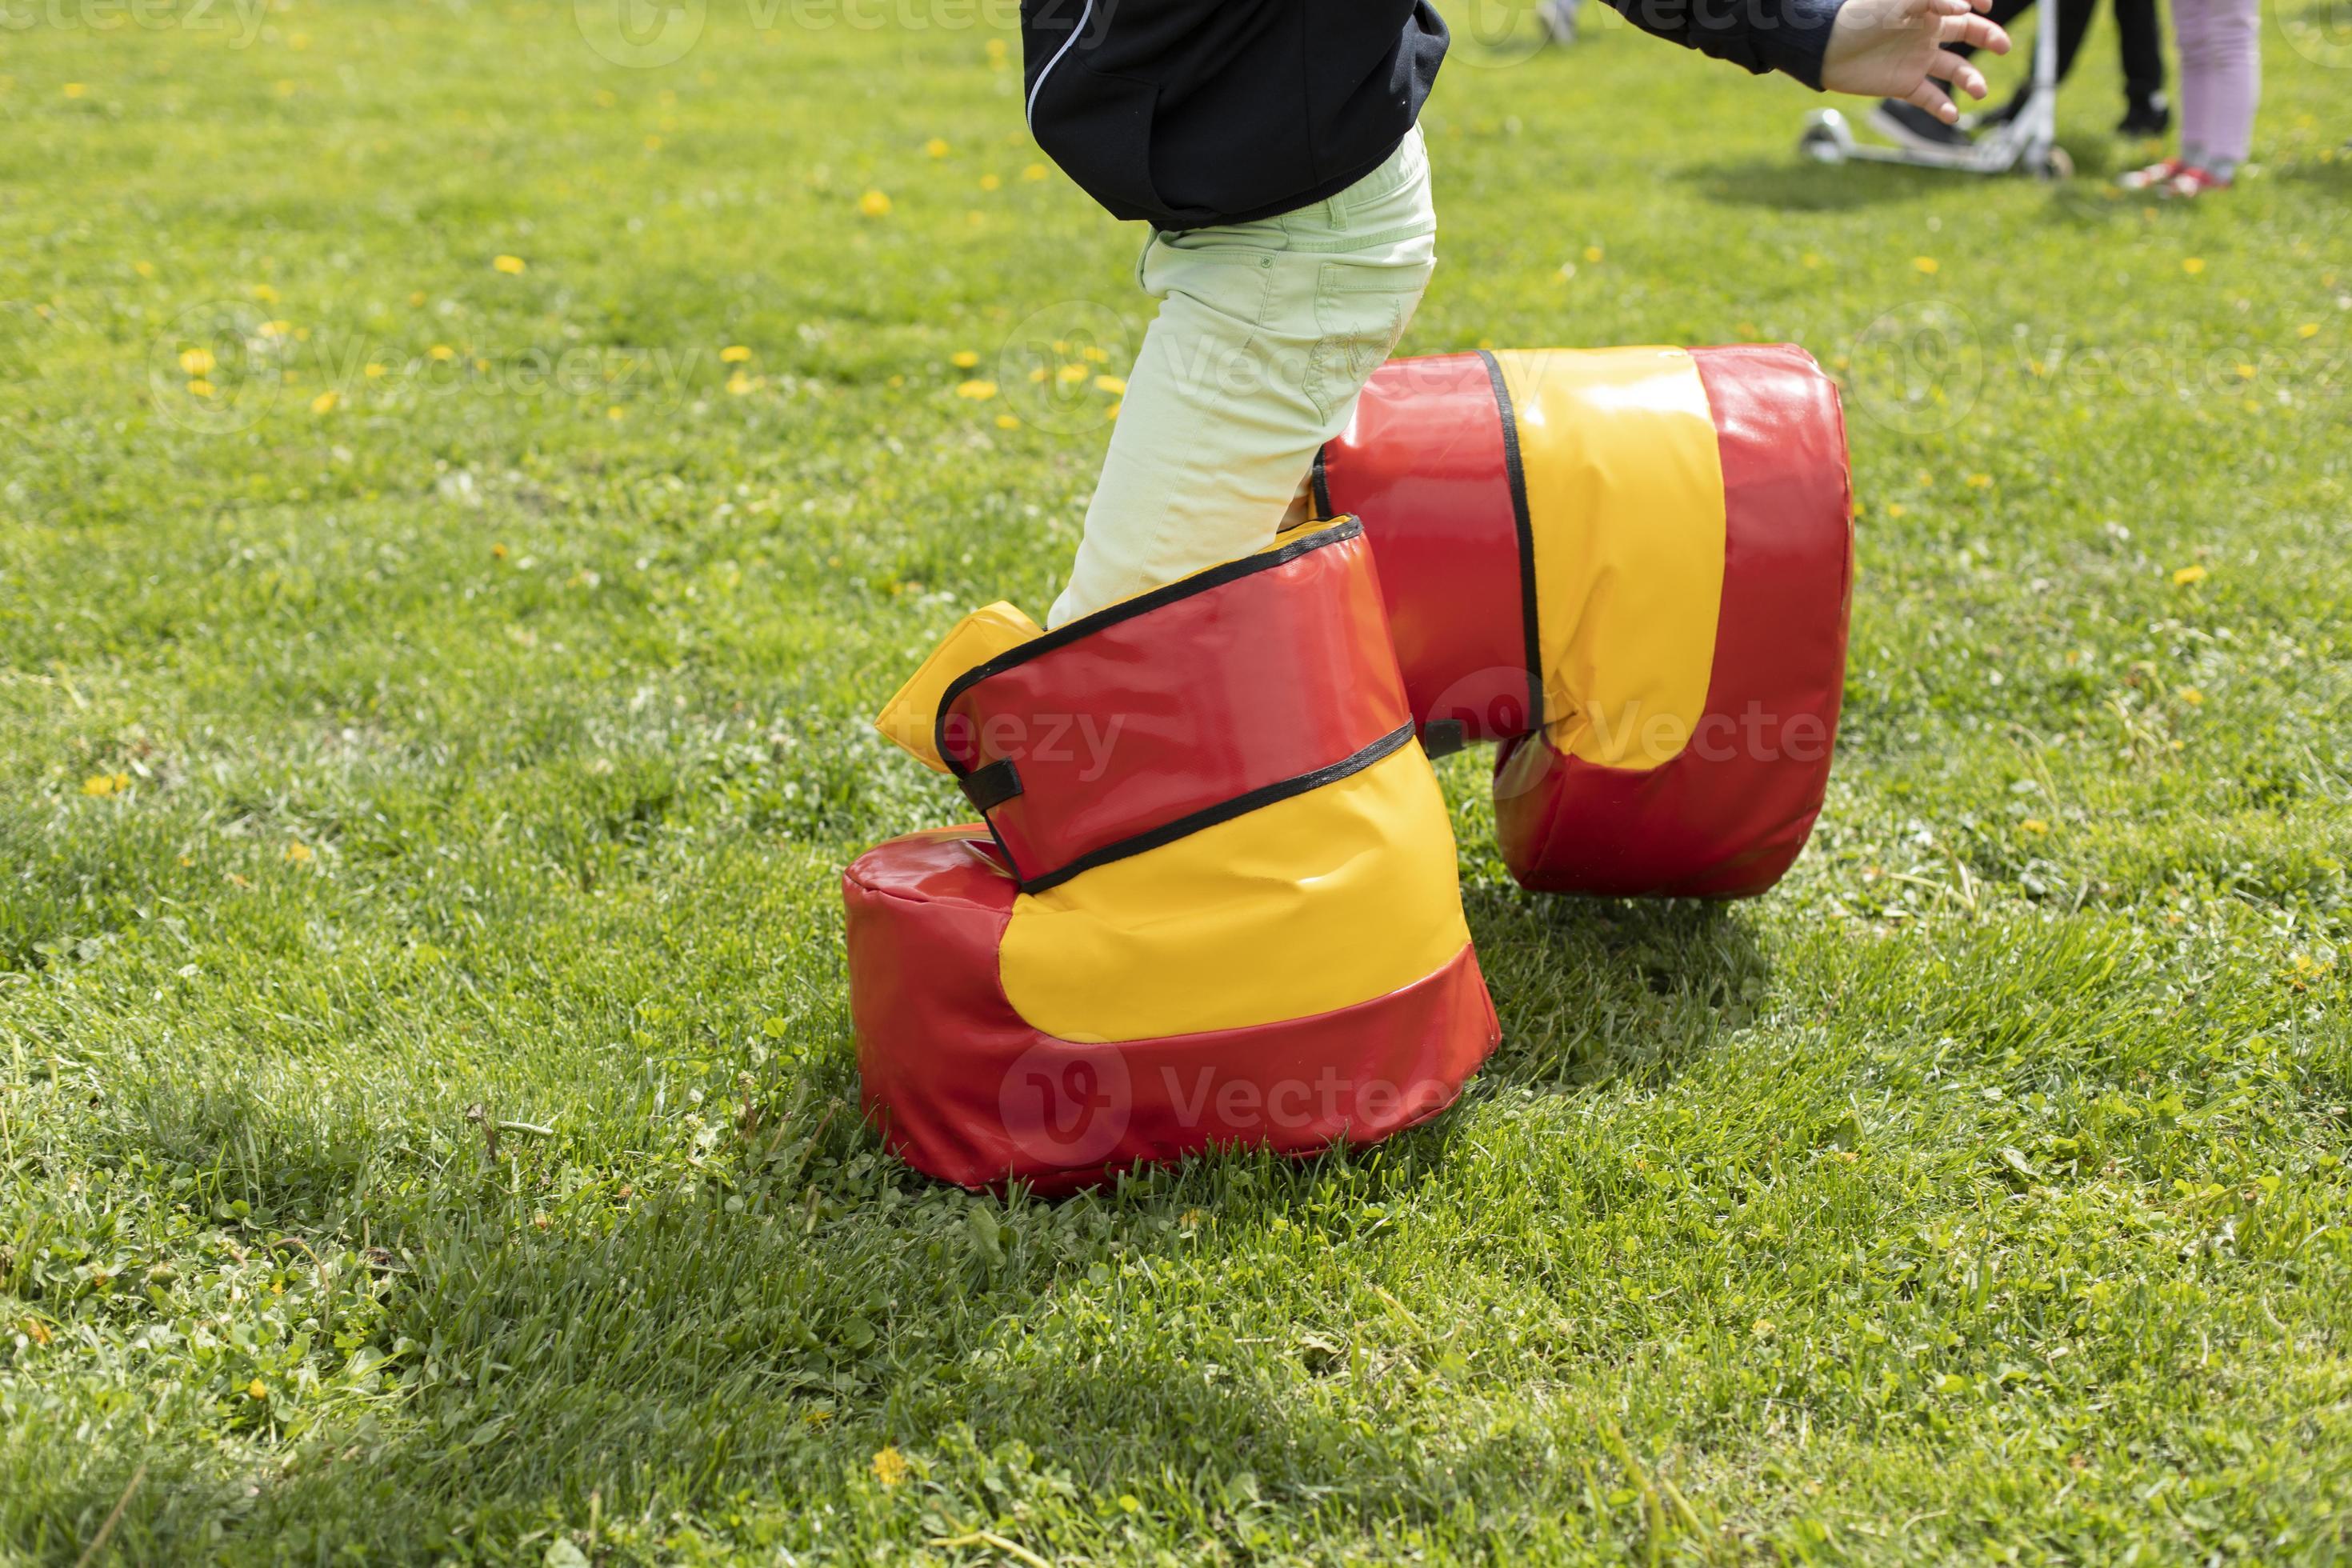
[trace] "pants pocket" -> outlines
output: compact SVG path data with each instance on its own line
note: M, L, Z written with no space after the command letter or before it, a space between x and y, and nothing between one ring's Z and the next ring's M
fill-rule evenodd
M1307 394L1326 423L1332 422L1350 405L1370 376L1396 348L1433 273L1433 261L1385 265L1335 259L1321 265L1315 301L1318 338L1310 361Z

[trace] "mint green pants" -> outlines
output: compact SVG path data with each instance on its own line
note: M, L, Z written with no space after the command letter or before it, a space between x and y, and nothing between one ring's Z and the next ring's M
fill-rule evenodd
M1395 347L1433 271L1435 220L1423 137L1416 128L1382 166L1334 197L1269 220L1150 236L1137 266L1138 283L1160 303L1130 374L1068 585L1048 613L1052 626L1262 547L1272 541L1306 481L1317 449L1344 428L1365 382Z

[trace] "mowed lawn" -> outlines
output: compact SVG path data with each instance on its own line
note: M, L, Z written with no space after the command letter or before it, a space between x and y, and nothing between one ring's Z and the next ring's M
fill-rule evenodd
M1465 47L1431 104L1443 264L1406 349L1796 340L1846 380L1862 518L1847 717L1822 830L1783 887L1732 907L1552 900L1517 892L1495 858L1478 755L1448 762L1467 902L1507 1037L1457 1110L1385 1147L1297 1164L1229 1157L1056 1205L944 1191L894 1164L859 1119L840 948L839 868L880 837L958 816L956 799L869 732L866 718L962 609L1002 596L1041 611L1065 570L1142 311L1129 273L1140 240L1045 168L1022 128L1017 43L944 0L853 10L709 0L690 46L594 3L58 4L6 10L0 97L0 1562L605 1563L2339 1560L2352 1552L2352 47L2324 5L2267 5L2260 165L2234 195L2182 207L2113 196L2114 48L2098 34L2063 112L2082 177L2064 187L1799 163L1806 95L1606 26L1571 53Z

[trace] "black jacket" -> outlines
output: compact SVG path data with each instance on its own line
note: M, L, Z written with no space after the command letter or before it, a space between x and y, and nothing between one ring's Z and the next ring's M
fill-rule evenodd
M1413 126L1446 49L1446 28L1425 0L1022 0L1029 124L1041 147L1114 216L1176 230L1272 216L1336 194L1381 164Z
M1172 230L1247 221L1295 210L1339 192L1381 164L1415 123L1448 47L1447 28L1426 0L1021 0L1028 121L1039 145L1112 215ZM1759 71L1779 68L1818 87L1822 45L1840 0L1608 0L1639 27Z

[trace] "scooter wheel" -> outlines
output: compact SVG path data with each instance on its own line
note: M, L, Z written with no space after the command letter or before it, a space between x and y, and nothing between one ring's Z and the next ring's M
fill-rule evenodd
M2074 173L2074 165L2070 154L2062 147L2054 146L2032 163L2031 171L2035 178L2042 180L2063 180L2072 178Z

